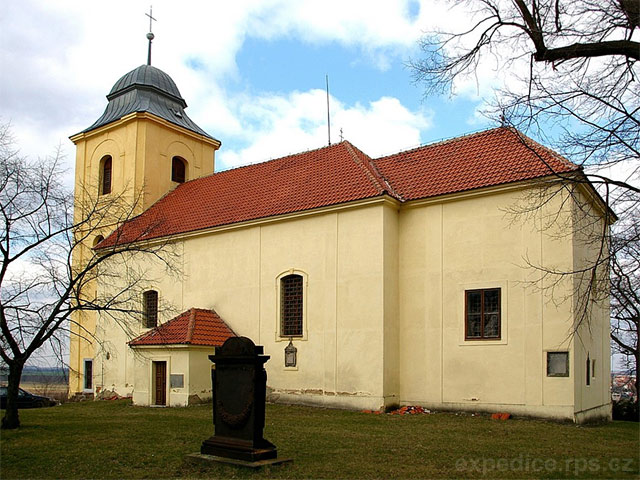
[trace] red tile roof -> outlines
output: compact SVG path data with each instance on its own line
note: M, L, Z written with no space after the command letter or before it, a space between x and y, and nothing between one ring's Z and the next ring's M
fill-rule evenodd
M177 234L380 196L385 193L401 201L413 200L545 176L555 172L576 171L577 166L513 129L501 127L399 153L374 160L346 141L319 149L218 173L182 184L157 202L141 215L129 221L101 243L99 247Z
M129 342L129 346L154 345L173 345L182 344L208 346L221 346L228 338L236 335L218 315L215 311L209 310L192 308L169 321L143 334Z
M396 194L405 201L433 197L445 194L498 185L546 176L556 173L564 173L577 170L578 167L554 152L511 128L498 128L402 152L375 160L374 164L391 185Z

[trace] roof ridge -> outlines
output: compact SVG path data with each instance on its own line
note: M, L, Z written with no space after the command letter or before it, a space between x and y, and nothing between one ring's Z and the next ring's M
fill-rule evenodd
M509 127L499 126L481 130L458 136L449 137L441 140L437 140L431 143L425 143L412 148L391 153L373 159L374 163L381 160L401 154L407 154L419 150L444 145L446 144L468 139L473 137L478 136L502 129L509 129Z
M206 310L209 311L222 322L222 323L234 336L238 336L234 330L231 327L215 310L216 309L211 308L211 309Z
M383 185L383 179L379 178L371 168L367 165L362 160L357 154L354 150L358 150L364 156L367 161L366 163L370 163L370 157L347 141L343 141L345 147L351 158L364 172L369 178L379 193L384 193L385 189Z
M100 247L169 236L316 209L353 201L385 196L401 202L549 175L549 170L542 162L559 172L578 169L560 155L532 140L512 127L503 126L374 159L347 140L313 150L220 172L184 183L165 195L137 217L128 221L105 239ZM197 341L200 330L199 325L191 340Z
M369 174L378 184L377 186L381 194L387 193L398 200L403 201L402 197L393 187L389 181L380 171L375 164L374 160L367 154L349 142L345 140L346 145L349 153L357 158L357 163L361 164ZM354 150L361 153L365 158L366 162L362 162Z
M195 329L196 319L196 309L192 307L189 311L189 320L187 328L187 334L185 339L185 343L190 344L192 340L193 334Z
M505 127L514 134L544 163L547 168L549 168L552 174L557 173L555 170L542 159L541 155L535 151L535 148L540 148L549 154L567 167L576 167L581 170L582 168L559 153L545 146L521 131L514 127Z
M226 174L230 172L234 172L240 170L247 169L272 162L277 162L286 160L292 157L297 157L303 154L307 154L320 151L321 150L335 148L343 143L350 143L344 139L343 141L324 146L288 154L284 156L272 158L242 165L212 173L183 183L182 185L218 175Z

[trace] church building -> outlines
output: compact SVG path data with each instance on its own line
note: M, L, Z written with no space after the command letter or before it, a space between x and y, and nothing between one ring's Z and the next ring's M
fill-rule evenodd
M81 265L86 256L133 242L167 244L179 265L180 275L167 274L161 261L132 258L145 272L136 301L143 318L124 314L125 329L110 314L86 312L76 318L70 349L70 393L129 395L137 405L183 406L211 398L211 353L231 335L248 336L272 358L266 363L270 401L353 409L384 409L399 405L419 405L438 410L499 412L580 422L610 418L610 354L608 303L590 301L584 318L579 299L581 285L574 277L550 278L543 270L576 271L596 256L587 228L606 228L606 207L590 184L578 181L569 188L563 178L582 176L579 167L512 128L500 127L374 159L347 141L252 165L216 173L215 156L222 143L196 125L185 112L186 104L172 78L154 66L144 64L120 78L112 88L104 114L91 126L70 138L76 145L76 203L93 194L104 200L118 196L130 204L132 214L125 223L105 220L74 261ZM117 285L97 278L96 295L108 296ZM593 221L585 228L580 217L586 210ZM538 208L526 209L537 198Z

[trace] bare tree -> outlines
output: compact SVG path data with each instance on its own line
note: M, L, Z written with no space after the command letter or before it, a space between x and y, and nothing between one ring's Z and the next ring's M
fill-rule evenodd
M165 264L168 270L175 272L171 245L160 243L151 244L135 242L113 246L95 250L91 244L100 233L106 233L133 216L136 204L117 195L104 196L90 195L89 191L76 192L75 201L73 192L64 185L60 154L44 160L29 161L16 153L9 129L5 124L0 130L0 249L2 264L0 268L0 357L9 369L7 406L2 422L2 429L17 428L20 424L16 401L21 375L26 362L37 350L49 345L56 352L71 334L80 335L93 342L93 334L74 322L78 312L91 311L111 316L124 328L140 316L138 284L145 275L144 262L132 261L142 255L156 259ZM119 286L117 290L111 289L108 298L96 292L96 280L99 276L101 284ZM141 237L158 227L163 221L158 218L152 227L141 233Z
M612 330L611 334L613 351L623 356L630 372L637 376L640 369L640 354L638 342L640 331L640 210L636 210L628 217L620 221L625 223L625 229L619 229L619 234L614 236L613 241L615 253L611 262L611 308Z
M576 287L574 294L580 325L588 324L590 304L609 295L609 283L603 273L612 268L614 293L619 287L619 297L613 297L614 341L628 342L638 330L625 309L637 309L637 278L630 243L620 239L633 237L633 222L622 221L610 230L609 225L616 217L638 219L640 162L640 88L638 81L640 53L640 2L634 0L467 0L451 3L464 10L472 21L467 28L457 32L429 32L421 42L424 57L411 63L415 80L424 85L426 94L454 92L459 81L477 76L478 68L489 62L508 79L484 112L492 119L511 126L549 145L581 168L570 174L559 174L549 165L549 177L556 180L554 186L540 190L542 194L518 213L524 213L548 203L550 196L562 194L571 197L581 218L572 218L572 228L581 228L579 234L595 255L586 263L570 271L540 269L545 277L554 278L548 285L569 277ZM582 196L575 195L579 185L597 188L607 208L601 215L594 215ZM638 356L637 341L625 344L628 352ZM606 174L604 167L616 167L619 171L616 179Z
M638 159L640 151L640 87L638 83L640 44L637 40L640 6L636 0L468 0L455 2L459 9L464 7L473 20L470 28L461 32L430 32L421 41L424 57L410 63L415 79L426 87L426 94L453 91L457 80L474 75L482 62L493 62L505 75L520 72L505 88L497 92L495 103L486 112L496 120L500 119L551 145L574 162L582 166L602 165ZM639 194L640 189L631 182L611 179L594 173L589 179L596 183L610 183ZM630 176L638 174L640 167L637 163L631 167Z

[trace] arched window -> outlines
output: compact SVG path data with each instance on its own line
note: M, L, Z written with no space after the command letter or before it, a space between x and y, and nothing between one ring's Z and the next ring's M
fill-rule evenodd
M280 337L299 337L303 336L303 276L295 274L291 274L281 278L280 283L280 320L281 324L280 333Z
M103 195L111 193L112 183L112 157L108 155L103 157L101 161L100 172L100 195Z
M181 183L185 182L186 178L186 163L181 157L174 156L172 159L172 174L171 179L175 182Z
M104 240L104 238L102 235L98 235L94 238L92 247L95 248L98 244Z
M148 290L143 293L143 326L146 328L153 328L157 326L158 310L158 292L154 290Z

